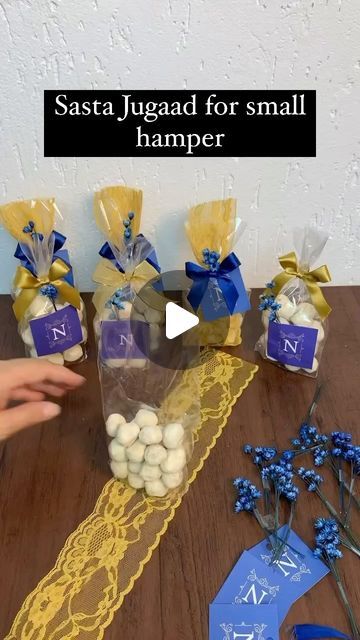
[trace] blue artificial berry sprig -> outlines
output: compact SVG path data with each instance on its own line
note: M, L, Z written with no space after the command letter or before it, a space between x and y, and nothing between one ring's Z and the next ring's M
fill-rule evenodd
M125 227L124 232L124 238L125 242L129 242L130 241L132 237L132 233L131 224L135 216L135 213L131 210L128 214L127 218L123 220L123 226Z
M56 299L58 294L58 290L56 286L50 283L45 285L40 288L40 295L41 295L50 299L53 305L55 311L57 311L57 308L55 302Z
M236 488L238 492L237 498L234 507L235 513L239 513L243 511L252 512L256 511L256 501L261 497L261 493L257 487L247 479L243 477L238 477L233 480L233 484Z
M351 606L337 566L337 561L344 556L340 548L342 540L338 524L334 519L319 518L314 522L315 534L315 546L314 553L315 557L321 559L329 568L335 579L339 592L348 615L349 620L354 638L359 640L360 636L360 629Z
M220 253L216 251L210 250L209 248L205 248L202 252L203 258L203 263L208 267L211 272L217 272L219 268L220 264Z
M123 293L121 289L118 289L109 300L110 306L114 306L117 311L117 313L120 309L124 309L125 307L123 299Z
M307 486L307 490L310 492L316 492L324 479L321 475L316 473L314 469L305 469L304 467L300 467L297 472L300 478L305 482Z
M271 322L275 321L277 317L277 313L282 306L276 300L273 294L266 295L265 293L260 296L260 303L258 307L260 311L270 310L269 319L270 323ZM266 287L270 289L274 287L273 283L266 283ZM269 285L273 285L273 286L269 286Z
M44 237L42 233L37 233L35 228L35 224L31 219L26 226L23 227L23 233L28 234L30 234L33 240L38 237L38 240L43 241Z

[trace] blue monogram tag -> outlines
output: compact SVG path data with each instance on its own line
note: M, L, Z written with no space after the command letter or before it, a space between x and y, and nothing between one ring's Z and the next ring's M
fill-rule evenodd
M257 605L248 605L244 607L239 607L229 604L211 604L209 612L209 640L279 640L277 611L276 606L272 605L265 606Z
M55 353L62 352L71 347L83 341L82 330L77 310L73 306L69 305L63 309L39 318L33 319L29 323L38 357L39 356L44 356Z
M101 341L100 354L102 359L141 359L146 358L149 350L149 325L145 322L135 321L130 323L130 320L117 320L113 321L103 321L101 327Z
M318 330L314 328L301 326L281 324L276 322L269 322L268 335L267 352L269 356L282 364L311 369L313 365L313 361L315 353Z

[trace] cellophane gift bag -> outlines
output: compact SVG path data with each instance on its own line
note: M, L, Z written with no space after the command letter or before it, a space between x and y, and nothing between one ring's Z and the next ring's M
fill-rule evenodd
M260 297L259 307L262 312L263 332L256 345L256 350L266 359L290 371L313 377L317 376L321 357L328 331L328 317L331 310L318 283L329 283L331 279L327 266L323 265L317 268L312 268L314 263L319 257L329 236L319 229L312 227L295 230L294 241L298 254L291 252L278 259L283 270L269 282L265 291Z
M18 324L19 333L24 343L27 356L45 358L54 363L69 365L82 361L86 356L87 330L85 306L75 285L73 271L67 250L64 248L65 236L55 230L55 222L62 219L53 197L49 199L36 199L12 202L0 207L0 219L4 226L18 242L15 253L20 263L16 270L13 286L13 308Z
M94 280L100 285L94 295L94 303L97 311L94 325L98 340L98 364L111 470L115 477L126 482L134 489L145 492L149 497L164 498L172 491L179 491L185 482L187 464L193 450L193 431L199 420L199 394L196 388L197 376L196 367L188 368L184 366L183 351L173 340L166 347L162 340L164 320L163 304L155 304L160 297L155 288L149 300L150 282L158 280L160 271L154 249L147 239L139 233L142 198L142 191L125 187L112 187L95 194L95 215L97 223L108 238L100 252L102 259L94 274ZM166 351L166 362L160 365L156 353Z
M190 210L185 226L187 235L198 264L186 262L186 274L193 281L188 296L192 309L198 314L200 321L198 327L199 343L203 345L221 346L222 345L235 346L241 344L241 328L245 312L250 308L249 293L245 288L240 270L240 261L232 250L247 225L236 215L236 200L232 198L223 200L212 201L197 205Z

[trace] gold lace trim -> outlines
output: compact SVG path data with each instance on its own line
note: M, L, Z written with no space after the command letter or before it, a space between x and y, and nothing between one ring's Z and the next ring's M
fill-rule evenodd
M253 378L258 366L215 350L211 359L206 359L201 368L201 421L195 432L194 452L189 464L187 482L181 494L175 492L162 499L150 498L119 481L112 479L105 486L91 515L70 535L58 557L54 568L43 578L35 589L26 599L14 622L11 630L5 640L99 640L103 638L104 632L151 557L189 486L195 479L225 426L234 404Z

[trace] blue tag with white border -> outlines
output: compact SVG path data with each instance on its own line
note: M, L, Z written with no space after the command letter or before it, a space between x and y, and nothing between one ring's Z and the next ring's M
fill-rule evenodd
M235 605L227 604L211 604L209 610L209 640L279 640L277 609L275 605L262 606L260 605L248 605L239 607Z
M300 326L289 324L283 324L276 322L270 322L268 329L267 354L275 360L285 365L311 369L313 365L313 361L315 353L318 330L312 327Z

